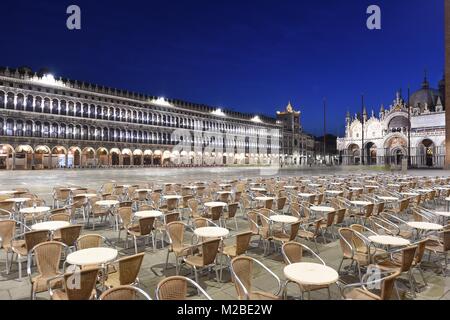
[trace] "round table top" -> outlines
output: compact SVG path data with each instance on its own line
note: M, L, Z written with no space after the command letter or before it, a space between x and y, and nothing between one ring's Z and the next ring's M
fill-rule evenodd
M144 188L140 189L136 189L135 192L150 192L153 190L149 189Z
M394 184L390 183L392 184L387 184L387 186L392 187L400 187L400 184Z
M96 204L102 206L114 206L119 204L120 202L117 200L99 200L101 201L97 201Z
M178 195L166 195L162 197L167 200L173 199L177 199L177 200L182 198L182 196Z
M402 192L401 195L408 196L417 196L421 195L419 193L411 192Z
M336 210L335 208L326 206L312 206L309 208L311 211L326 212L332 212Z
M231 184L219 184L220 187L231 187Z
M11 198L9 199L4 200L7 201L12 201L18 203L26 202L27 201L31 200L31 198Z
M443 229L443 226L442 226L438 224L426 222L409 222L406 224L411 227L417 229L424 230L428 230L435 231Z
M344 191L336 190L326 190L325 193L336 195L342 194L343 192Z
M380 187L376 185L366 185L363 187L368 188L378 189Z
M36 231L41 230L46 230L53 231L58 230L62 228L70 226L70 223L66 221L48 221L44 222L38 223L32 225L31 228L31 229Z
M342 182L331 182L330 184L332 185L339 186L343 184Z
M434 214L444 217L450 217L450 212L444 211L435 211Z
M188 185L190 186L184 186L187 188L192 189L196 189L199 187L195 185Z
M442 186L437 186L439 187L435 187L434 189L439 190L446 190L450 189L450 188Z
M288 265L284 269L284 274L286 278L297 283L305 285L329 285L334 283L338 281L339 277L338 273L333 268L317 263L301 262Z
M153 217L159 217L163 215L163 213L159 211L155 210L145 210L143 211L138 211L133 215L136 217L142 218Z
M227 203L223 202L216 201L214 202L208 202L204 203L204 206L209 207L223 207L227 206Z
M66 260L68 264L75 265L82 265L80 266L89 265L97 265L110 262L117 258L118 252L116 249L103 247L99 247L95 248L90 248L76 251L68 255Z
M311 182L311 180L309 179L303 179L299 181L302 181L300 182L307 183Z
M218 191L215 193L220 194L232 194L232 192L230 191Z
M8 195L18 193L18 191L16 190L2 190L4 191L0 191L0 195Z
M52 209L49 207L43 206L41 207L32 207L24 208L20 209L20 212L23 213L27 214L40 213L49 211Z
M263 192L267 190L264 188L252 188L249 190L254 191L256 191Z
M303 197L308 197L315 196L315 194L307 193L298 193L298 196Z
M399 199L400 198L389 196L377 196L378 199L386 201L398 201Z
M268 218L272 221L280 223L294 223L298 221L299 221L298 218L292 216L286 215L272 215Z
M202 227L194 230L194 234L200 237L205 238L210 238L225 237L229 234L229 230L221 227Z
M308 186L313 187L320 187L323 185L319 184L311 183L309 184L308 185Z
M276 199L273 197L268 197L262 196L260 197L255 197L255 200L260 201L266 201L272 200Z
M415 191L422 193L428 193L434 191L431 189L416 189Z
M371 202L365 201L356 200L354 201L350 201L350 203L355 205L358 206L366 206L372 204Z
M85 193L83 194L78 194L75 196L83 196L89 198L96 197L97 195L98 194L90 193Z
M295 189L299 187L295 186L287 185L289 186L284 186L285 189Z
M399 237L392 236L386 235L372 235L374 236L370 236L367 238L373 242L384 245L397 246L405 246L410 244L410 241L406 239Z
M363 190L363 188L361 187L349 187L350 190L355 191Z

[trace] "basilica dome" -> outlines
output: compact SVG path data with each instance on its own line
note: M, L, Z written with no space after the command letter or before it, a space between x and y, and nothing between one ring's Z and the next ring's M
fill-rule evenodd
M413 93L410 98L410 105L414 108L420 108L421 112L423 112L426 105L430 111L433 111L438 101L439 96L442 99L440 92L436 89L430 88L429 83L426 78L425 78L421 89Z

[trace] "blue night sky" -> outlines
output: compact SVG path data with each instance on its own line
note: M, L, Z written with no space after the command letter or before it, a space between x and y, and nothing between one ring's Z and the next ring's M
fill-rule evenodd
M15 1L5 2L1 21L3 49L0 54L0 65L12 67L27 65L36 70L47 66L56 75L118 88L254 113L273 116L291 100L294 107L302 111L302 120L305 130L321 136L323 128L322 99L327 96L328 104L327 121L330 134L343 134L345 114L348 108L353 115L360 110L361 93L365 94L368 111L374 108L377 114L381 103L389 105L400 87L405 95L409 83L413 91L419 88L426 67L433 88L443 76L444 53L443 0L307 0L228 0L68 1ZM71 4L80 5L82 13L82 30L72 32L66 28L66 7ZM382 30L371 31L366 28L366 8L373 3L382 8Z

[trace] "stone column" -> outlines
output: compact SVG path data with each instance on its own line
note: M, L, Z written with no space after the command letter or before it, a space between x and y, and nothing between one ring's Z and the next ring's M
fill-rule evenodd
M450 170L450 0L445 0L445 6L444 10L445 14L445 102L446 124L446 140L445 144L446 148L445 155L445 168Z

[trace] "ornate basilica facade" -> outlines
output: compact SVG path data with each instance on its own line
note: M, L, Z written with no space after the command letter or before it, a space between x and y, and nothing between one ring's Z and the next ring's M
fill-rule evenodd
M294 160L287 154L281 154L283 126L276 118L247 114L178 100L165 99L62 78L56 79L48 73L37 74L26 68L14 69L2 68L0 72L0 169L43 169L61 167L164 166L242 165L270 165Z
M402 159L408 156L408 149L411 153L411 167L443 167L445 156L445 125L444 96L445 82L441 79L438 90L431 88L426 76L420 89L411 95L408 111L408 104L398 92L392 104L386 109L382 105L377 118L373 111L369 118L364 107L362 118L356 115L352 118L347 111L345 137L338 138L337 143L341 163L345 165L355 165L363 163L370 165L400 165ZM408 131L411 132L408 140Z

